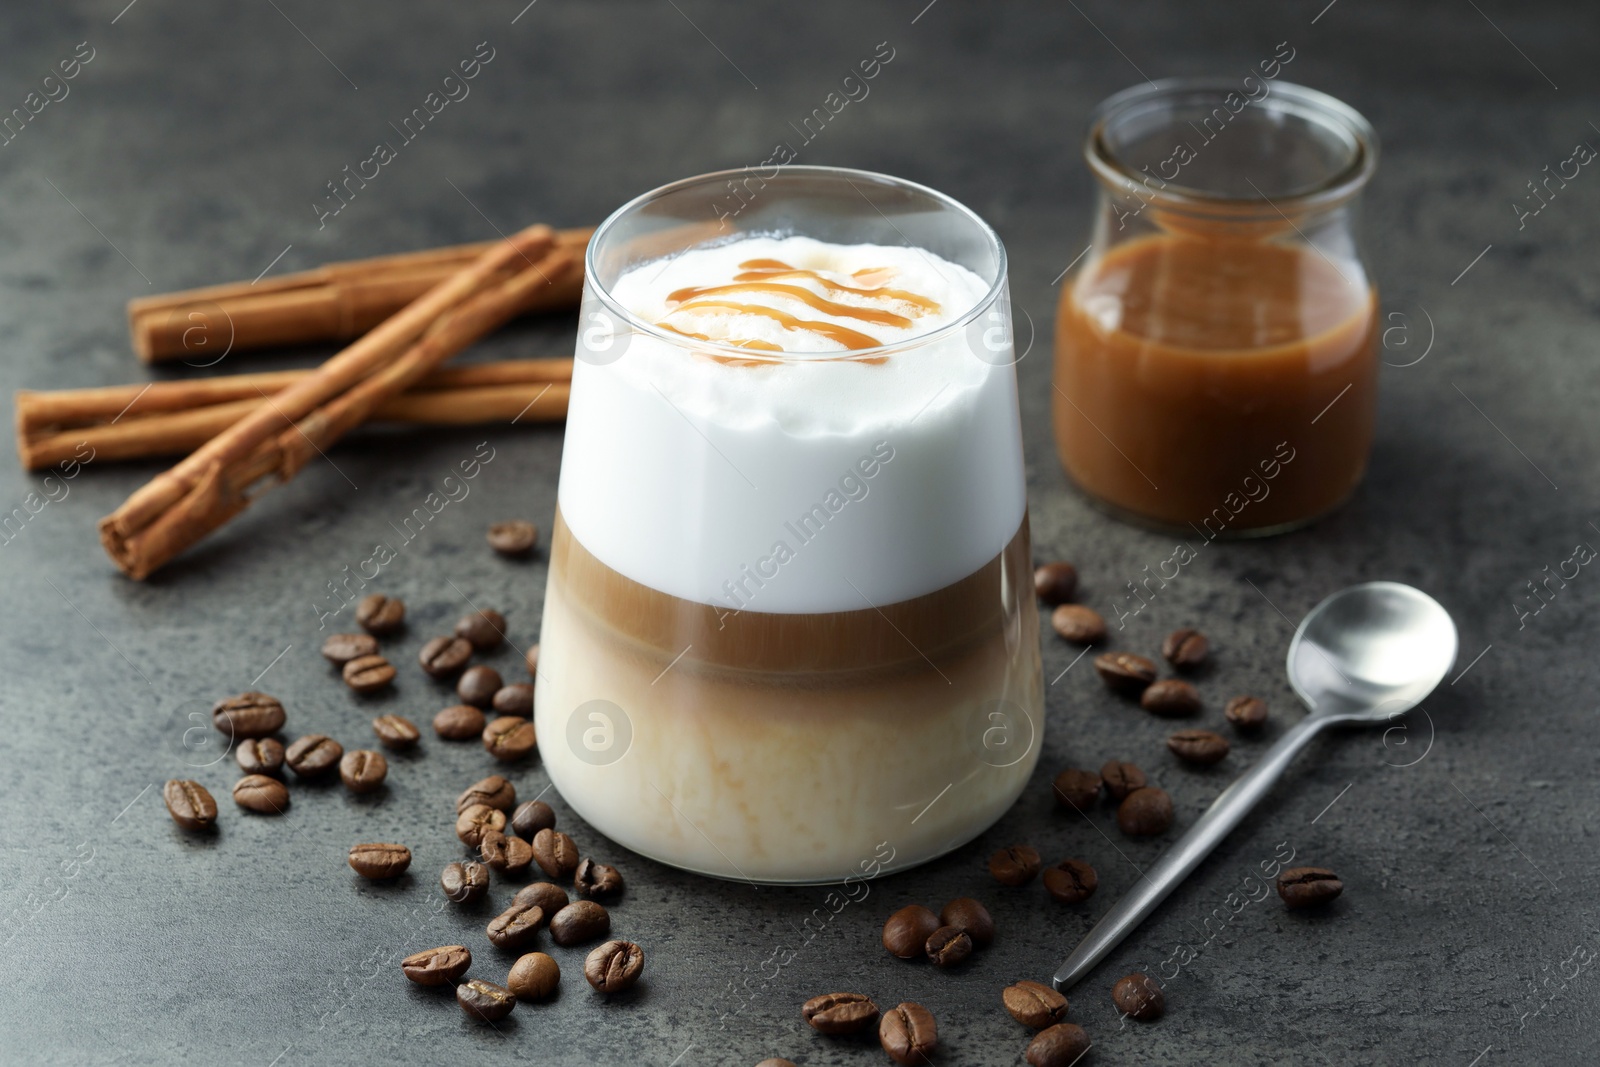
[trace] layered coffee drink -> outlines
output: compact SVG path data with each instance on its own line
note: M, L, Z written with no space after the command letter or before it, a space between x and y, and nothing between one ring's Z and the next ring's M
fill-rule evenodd
M580 330L541 638L535 710L542 758L563 797L595 827L636 852L697 872L752 881L825 882L906 866L941 854L980 833L1013 803L1035 765L1044 720L1037 617L1033 602L1015 374L1008 361L975 356L971 337L1000 327L971 316L1004 285L1002 257L988 279L927 247L820 240L802 232L743 234L632 262L607 279L603 226L583 321L619 319L623 330Z

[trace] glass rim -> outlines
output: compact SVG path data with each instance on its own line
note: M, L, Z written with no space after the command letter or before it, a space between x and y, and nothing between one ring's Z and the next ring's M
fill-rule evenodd
M704 173L664 184L635 197L618 207L599 224L588 242L584 257L585 285L611 314L632 330L681 348L708 351L744 362L783 363L820 363L857 362L922 346L966 328L994 304L1006 287L1009 267L1006 248L995 230L975 211L955 198L919 183L878 172L837 166L780 164L778 176L761 179L772 185L786 176L813 176L860 180L922 194L972 223L994 251L997 274L982 297L969 310L938 329L893 342L839 353L821 352L774 352L690 338L661 329L621 305L598 276L595 267L596 250L614 225L654 200L700 185L719 184L732 178L748 176L750 168L736 168Z
M1244 197L1210 192L1169 182L1160 188L1127 167L1105 141L1106 128L1134 105L1187 93L1214 91L1221 93L1240 91L1241 80L1207 76L1185 76L1148 81L1116 93L1096 105L1082 151L1092 170L1102 182L1166 209L1188 213L1240 217L1285 215L1329 208L1353 198L1368 183L1376 168L1380 148L1376 131L1360 112L1332 95L1296 83L1260 78L1273 86L1268 95L1248 106L1263 105L1280 95L1327 125L1340 127L1353 139L1356 149L1350 161L1325 179L1305 190L1278 197Z

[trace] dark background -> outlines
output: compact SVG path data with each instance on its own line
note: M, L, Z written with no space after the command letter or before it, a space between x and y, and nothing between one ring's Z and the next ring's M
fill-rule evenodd
M291 733L322 731L361 747L380 708L426 721L447 697L414 668L415 649L474 601L506 610L519 647L536 640L545 566L494 559L482 541L489 521L519 514L550 526L561 440L558 428L361 432L147 584L122 579L99 550L94 523L162 465L93 465L1 548L0 1061L289 1065L394 1060L738 1065L781 1054L803 1065L887 1062L873 1044L824 1040L799 1019L804 998L840 987L928 1004L941 1022L943 1064L1016 1063L1029 1035L1000 1010L999 989L1019 977L1046 978L1090 924L1299 710L1281 675L1291 624L1328 592L1363 579L1394 578L1428 589L1454 613L1463 637L1457 670L1405 729L1328 737L1145 927L1070 996L1098 1063L1581 1063L1595 1046L1597 761L1595 576L1586 569L1520 628L1515 606L1542 570L1599 541L1593 353L1600 278L1592 269L1600 178L1588 168L1520 230L1512 204L1582 139L1600 144L1593 6L1464 0L1445 3L1135 4L710 4L707 0L463 5L95 0L0 15L0 114L87 40L94 60L0 155L0 318L5 388L107 385L151 377L130 355L121 306L131 296L257 275L348 257L487 238L534 221L592 225L626 199L672 178L757 162L883 41L895 58L797 159L881 170L937 186L988 217L1010 247L1012 292L1040 338L1020 367L1036 556L1077 561L1090 604L1111 615L1121 586L1172 552L1170 539L1110 522L1068 489L1049 440L1048 349L1058 275L1084 247L1092 190L1078 145L1094 102L1147 76L1239 74L1287 40L1297 53L1284 76L1349 100L1379 129L1385 154L1366 198L1365 238L1391 327L1372 473L1349 506L1311 530L1261 543L1212 545L1114 643L1148 653L1171 627L1200 624L1214 637L1203 725L1217 726L1225 699L1248 690L1273 704L1275 728L1206 773L1178 769L1161 745L1170 726L1108 697L1083 663L1049 687L1049 730L1035 782L999 827L940 862L878 882L803 945L800 924L826 891L719 884L673 872L612 847L555 802L568 829L630 879L614 929L646 947L647 981L607 1004L581 982L581 951L559 949L563 994L490 1029L399 976L400 954L457 940L474 947L477 974L498 979L512 958L486 945L483 914L438 913L437 869L459 855L450 827L453 795L492 767L479 747L426 740L375 799L298 785L286 818L248 817L227 800L236 769L203 727L212 700L256 683L289 706ZM497 458L380 580L411 605L395 693L372 703L351 697L316 653L325 583L356 562L484 439ZM1114 757L1138 760L1176 797L1180 820L1165 840L1124 840L1106 809L1086 823L1052 808L1050 775ZM876 939L890 909L970 893L989 901L1002 930L995 946L957 974L888 959ZM496 54L470 88L320 232L311 204L483 40ZM1275 897L1243 907L1222 930L1201 925L1279 848L1341 873L1345 896L1319 915L1287 915ZM1102 888L1084 907L1055 906L1038 886L1002 892L983 871L989 850L1017 839L1094 863ZM1108 987L1135 966L1157 971L1181 943L1197 954L1168 985L1166 1019L1119 1030ZM161 809L161 781L195 776L224 802L217 835L180 833ZM410 841L414 874L393 885L361 884L343 862L351 842ZM566 318L503 332L469 359L570 352ZM267 369L324 358L324 351L230 356L224 370ZM0 463L0 513L43 483ZM1047 637L1046 679L1057 679L1075 652ZM546 784L537 760L514 777L525 798ZM516 651L491 659L515 676Z

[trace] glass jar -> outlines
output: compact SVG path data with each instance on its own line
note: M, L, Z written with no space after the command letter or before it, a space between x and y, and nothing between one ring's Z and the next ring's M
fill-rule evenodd
M1376 136L1361 115L1325 93L1249 75L1241 79L1172 79L1129 89L1106 100L1095 112L1084 152L1100 187L1091 244L1081 267L1062 291L1057 322L1053 408L1057 449L1067 473L1090 498L1120 517L1208 538L1270 534L1303 525L1339 506L1360 484L1370 450L1376 401L1378 302L1355 236L1358 197L1377 164Z

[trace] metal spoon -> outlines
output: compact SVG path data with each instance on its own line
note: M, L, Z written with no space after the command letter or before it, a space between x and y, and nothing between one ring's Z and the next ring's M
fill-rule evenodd
M1416 706L1433 691L1454 663L1458 645L1456 629L1448 613L1431 597L1407 585L1390 582L1373 582L1347 588L1323 600L1301 622L1288 649L1287 670L1292 687L1310 709L1310 714L1288 730L1263 758L1223 791L1194 825L1089 932L1052 978L1055 988L1064 991L1076 983L1138 925L1196 867L1272 787L1301 749L1327 726L1387 722Z

